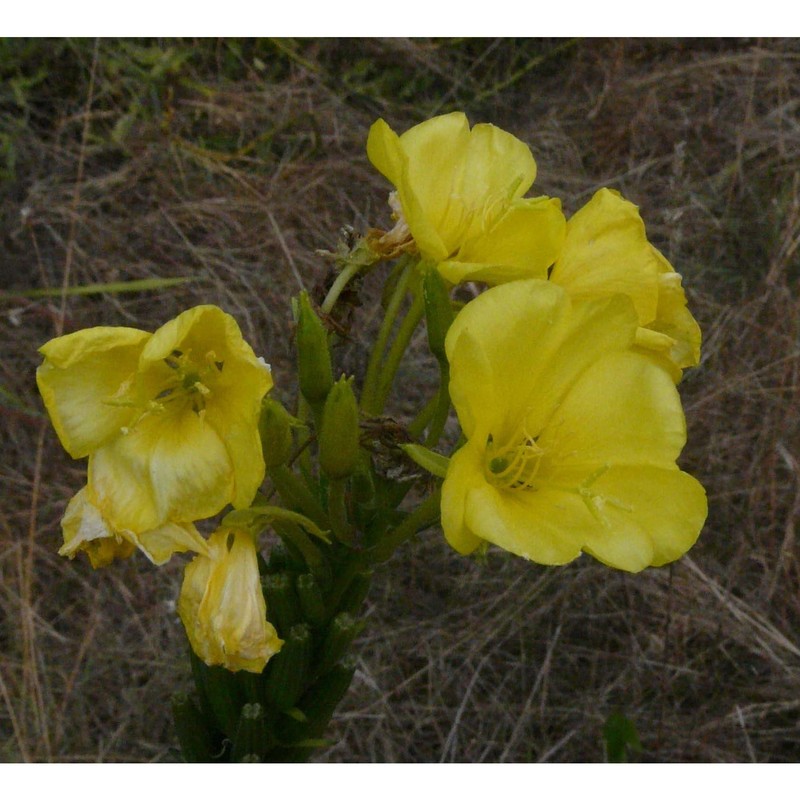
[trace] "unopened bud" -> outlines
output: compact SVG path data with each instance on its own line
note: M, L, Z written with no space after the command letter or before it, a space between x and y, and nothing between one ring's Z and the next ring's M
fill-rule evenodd
M296 307L297 322L296 339L300 390L307 401L313 406L324 401L333 384L331 362L327 330L311 306L307 292L301 292L297 300Z
M293 442L292 431L292 417L278 400L268 396L263 399L259 424L259 431L261 439L264 460L268 470L286 463L291 456Z
M360 435L358 405L351 384L352 380L342 377L332 388L325 403L319 434L319 459L320 467L329 478L342 479L351 475L358 465Z

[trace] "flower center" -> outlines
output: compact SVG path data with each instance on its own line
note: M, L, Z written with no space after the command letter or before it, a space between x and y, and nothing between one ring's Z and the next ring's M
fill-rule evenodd
M510 489L525 489L532 490L536 488L536 477L540 467L542 457L545 452L537 443L535 437L531 436L523 429L521 434L512 438L510 443L503 446L498 445L490 435L487 444L485 466L485 473L488 481L499 488Z
M191 350L185 352L175 349L163 362L172 370L172 374L164 382L160 390L148 405L154 411L164 411L178 403L183 407L190 406L193 412L202 416L205 410L207 398L211 395L210 383L212 385L218 374L223 370L224 362L217 359L215 351L207 351L202 359L193 358Z
M162 361L170 370L163 370L149 399L144 399L134 388L133 376L121 386L114 396L104 401L110 405L137 409L139 413L126 425L121 428L122 435L130 434L141 421L152 414L179 414L188 409L202 418L205 414L206 404L212 394L212 387L225 366L212 349L207 351L202 358L193 357L191 349L184 351L176 349Z

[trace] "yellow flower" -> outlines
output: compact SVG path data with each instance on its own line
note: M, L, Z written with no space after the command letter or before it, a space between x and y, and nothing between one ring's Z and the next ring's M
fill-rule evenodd
M97 504L90 487L86 486L71 499L62 521L64 543L58 554L74 558L80 550L86 552L94 569L106 566L117 558L127 558L138 548L156 565L164 564L173 553L191 551L199 553L207 553L206 542L191 523L180 523L168 522L152 530L138 533L128 530L116 530L103 515Z
M540 564L565 564L585 551L607 564L630 572L669 562L684 554L696 541L707 514L705 491L694 478L678 469L675 462L685 442L685 422L677 390L667 372L632 350L638 319L631 301L625 296L576 301L551 282L529 280L494 287L469 303L454 321L445 343L451 366L451 393L467 442L451 459L443 486L442 523L447 540L461 553L470 553L485 540Z
M266 472L258 432L261 400L273 385L269 370L243 339L234 319L215 306L206 305L187 310L152 334L129 328L98 327L53 339L40 349L45 360L36 373L39 389L62 444L74 458L89 456L89 482L96 502L112 529L149 532L172 520L197 520L215 515L229 502L238 508L249 506Z
M232 671L243 670L260 673L271 656L279 652L283 643L266 617L266 606L261 587L254 540L247 531L230 528L220 528L208 539L208 555L198 555L187 565L178 605L178 610L194 652L209 666L220 665Z
M610 296L616 293L628 294L636 308L640 328L636 338L637 350L649 355L670 371L676 382L681 378L681 369L699 364L701 336L700 328L686 306L686 299L679 275L665 258L647 239L644 224L635 205L625 200L617 191L602 189L568 221L564 247L553 268L550 279L565 288L574 297Z
M442 276L453 283L470 280L499 283L520 278L545 277L563 243L565 222L558 199L544 197L522 199L536 177L536 164L528 147L514 136L490 124L477 124L471 130L465 114L458 112L432 118L398 136L381 118L370 129L366 151L372 163L396 188L396 196L389 199L398 221L395 230L386 235L388 249L395 253L403 250L399 235L412 237L423 259L437 264Z

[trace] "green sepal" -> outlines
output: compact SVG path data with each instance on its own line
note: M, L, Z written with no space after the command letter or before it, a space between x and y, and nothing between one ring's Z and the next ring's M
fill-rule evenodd
M221 525L240 528L244 527L257 533L277 521L294 523L326 543L330 544L329 533L321 529L311 520L302 514L278 506L254 504L251 508L243 509L238 509L228 513L223 519Z
M287 711L295 706L305 687L313 651L313 642L310 627L306 624L299 624L292 627L280 652L269 661L264 681L264 692L267 699L280 711Z
M296 335L296 342L298 365L298 375L300 390L305 399L313 406L322 404L333 386L333 379L327 330L319 317L312 308L307 292L302 291L294 303L297 324Z
M433 475L439 478L445 478L450 460L449 458L419 444L402 444L400 447L408 457L421 467Z

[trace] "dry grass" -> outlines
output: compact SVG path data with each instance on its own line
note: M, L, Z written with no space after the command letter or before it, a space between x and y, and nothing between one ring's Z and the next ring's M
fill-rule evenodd
M57 333L102 323L153 328L192 303L216 302L235 315L257 351L269 355L279 386L290 384L289 296L323 278L326 265L313 250L333 247L339 227L386 223L386 186L365 160L366 128L380 114L399 130L435 112L463 108L473 120L494 121L530 142L539 163L538 189L561 196L571 213L600 186L613 186L640 205L652 239L682 273L705 336L703 364L681 384L691 434L682 465L701 479L711 498L709 522L695 550L675 566L629 577L583 559L563 569L545 569L493 551L484 564L456 556L433 530L399 554L374 582L356 680L331 733L340 739L321 759L350 761L591 761L603 759L601 726L616 709L635 721L647 761L795 761L800 759L800 573L796 527L800 505L799 327L800 205L800 45L795 41L358 41L160 43L190 57L155 78L114 42L81 42L23 45L4 61L0 132L6 174L0 185L3 244L0 287L2 461L0 465L0 757L9 760L168 760L174 757L168 697L189 682L181 630L173 610L182 564L155 570L138 558L99 572L58 557L60 515L84 478L84 465L68 459L44 419L34 380L38 346ZM19 290L156 276L190 276L194 282L163 292L26 300ZM342 348L341 365L351 372L364 369L357 340ZM41 64L64 84L19 82ZM359 318L367 327L377 313L366 303ZM430 374L415 360L409 378ZM128 113L129 132L112 133Z

